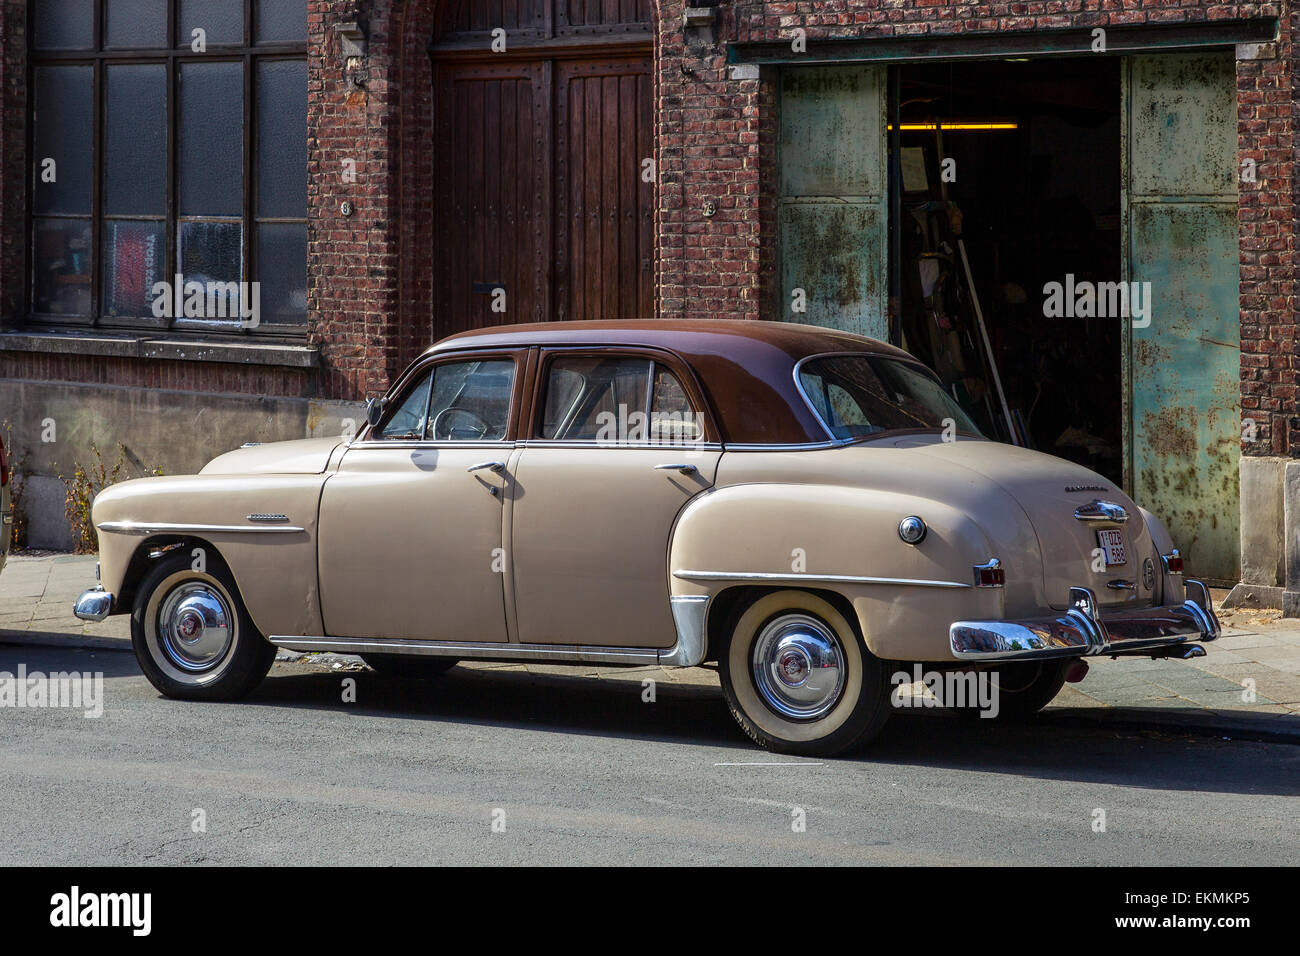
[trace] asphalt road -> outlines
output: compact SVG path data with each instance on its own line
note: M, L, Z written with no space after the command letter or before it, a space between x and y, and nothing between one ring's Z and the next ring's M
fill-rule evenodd
M0 671L103 671L105 708L99 719L66 709L0 709L0 864L623 864L1293 864L1300 854L1300 746L1116 730L1061 716L1020 727L932 715L894 718L875 745L854 758L823 762L777 757L752 747L735 726L715 689L658 684L656 703L643 703L640 682L461 669L428 683L327 670L304 662L279 664L251 699L237 704L186 704L160 698L125 653L0 644ZM356 679L357 702L342 702L343 679ZM207 831L194 833L195 811L202 811ZM802 810L807 829L796 833L796 809ZM1096 832L1097 811L1105 811L1105 832Z

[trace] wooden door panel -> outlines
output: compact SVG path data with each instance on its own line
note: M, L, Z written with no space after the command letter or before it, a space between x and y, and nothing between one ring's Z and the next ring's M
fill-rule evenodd
M643 161L652 158L650 61L645 57L556 63L555 265L554 272L555 319L646 318L652 314L653 184L642 181Z
M439 334L514 322L541 321L549 317L550 125L547 91L548 63L512 63L500 65L441 64L436 71L435 178L436 245L434 267L434 328ZM488 290L498 282L505 288L505 312L492 311L493 296Z

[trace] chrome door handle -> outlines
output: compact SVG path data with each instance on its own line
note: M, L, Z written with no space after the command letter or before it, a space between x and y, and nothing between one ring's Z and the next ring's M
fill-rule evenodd
M656 470L670 470L677 471L684 475L696 474L698 470L697 466L690 464L660 464L653 467Z
M472 465L467 468L467 472L471 473L483 470L489 470L498 474L505 470L505 463L497 461L489 461Z

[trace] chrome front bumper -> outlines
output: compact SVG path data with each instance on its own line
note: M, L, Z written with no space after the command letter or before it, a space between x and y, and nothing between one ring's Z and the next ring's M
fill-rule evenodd
M88 621L97 622L102 621L108 617L111 612L114 601L114 595L106 591L101 586L85 591L77 600L74 607L74 614L77 618Z
M1206 586L1198 580L1186 580L1187 599L1181 604L1099 613L1095 594L1090 588L1070 588L1071 607L1060 615L1016 621L958 621L950 626L950 646L955 659L973 661L1017 660L1139 653L1195 641L1213 641L1220 635L1220 627Z

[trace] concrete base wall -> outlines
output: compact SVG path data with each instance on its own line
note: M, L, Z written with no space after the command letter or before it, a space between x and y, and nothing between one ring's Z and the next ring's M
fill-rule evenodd
M72 547L72 535L64 513L65 487L59 476L71 476L79 463L83 468L97 465L94 448L98 449L106 469L123 459L122 481L157 469L171 475L194 473L214 457L250 441L265 442L354 433L366 420L362 403L273 398L53 382L0 380L0 421L11 456L24 480L22 507L27 517L27 546L60 550Z
M1300 460L1276 457L1242 457L1240 464L1242 579L1224 602L1225 607L1262 607L1281 608L1286 616L1300 616Z

